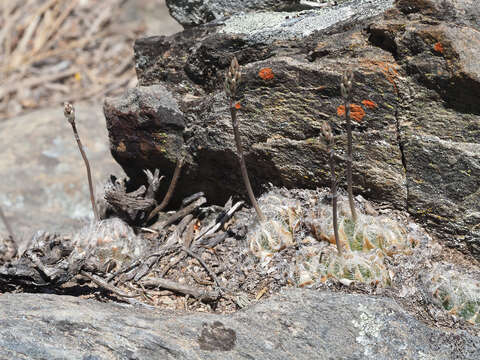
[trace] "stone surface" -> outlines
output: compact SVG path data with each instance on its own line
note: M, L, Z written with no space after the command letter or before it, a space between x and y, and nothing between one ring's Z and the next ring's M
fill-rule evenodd
M0 307L2 311L0 322L0 355L5 358L52 359L116 359L120 358L139 359L291 359L401 359L478 359L480 355L480 336L460 330L445 330L428 327L404 311L393 301L387 298L306 290L287 290L278 295L260 302L247 309L228 316L202 313L185 313L147 310L114 304L108 304L66 296L31 294L7 294L0 296Z
M234 0L167 0L166 3L173 18L186 27L190 27L208 23L214 21L220 22L233 15L241 13L247 14L245 18L241 17L233 20L237 28L242 27L246 30L253 24L255 33L262 26L274 31L274 27L278 26L278 19L291 15L283 12L298 12L303 10L320 9L327 12L323 18L323 23L319 23L314 13L305 12L306 16L294 17L284 26L288 33L288 27L312 29L317 25L319 30L324 27L324 22L336 22L355 13L357 16L366 10L373 9L380 4L391 4L394 0L338 0L334 1L326 0L245 0L240 1Z
M145 27L145 34L148 35L160 35L158 34L169 35L182 30L182 26L175 21L170 15L164 0L158 0L154 1L148 0L128 0L125 5L125 12L123 15L132 21L141 22Z
M167 0L166 3L169 9L171 16L177 20L181 24L185 26L193 26L203 24L213 20L217 19L240 12L245 12L257 10L281 10L295 7L298 1L292 0L246 0L242 1L228 0L218 0L214 1L206 0Z
M270 27L242 34L229 25L254 14L236 14L220 24L189 29L169 37L140 38L135 45L137 76L142 87L160 84L171 93L185 119L185 128L180 136L177 131L170 134L178 139L169 141L176 146L155 148L162 140L152 143L153 128L146 136L140 131L123 135L117 132L111 145L112 153L137 183L143 182L140 166L152 168L161 162L170 172L181 142L188 148L187 162L176 193L178 199L197 191L205 191L208 199L222 205L231 194L245 195L237 163L227 103L223 90L224 72L234 54L242 65L243 81L239 118L249 172L256 194L261 193L262 185L270 182L279 186L306 188L329 185L328 166L319 138L321 122L329 119L337 136L337 152L344 155L346 136L344 120L337 115L342 104L339 82L344 68L353 68L355 75L353 97L359 122L354 125L354 191L370 199L388 203L400 209L406 209L449 245L471 252L480 260L480 192L480 154L478 146L480 135L480 112L475 94L479 94L480 80L477 58L480 53L478 10L471 1L452 1L404 0L374 18L358 16L352 11L350 18L318 31L273 39ZM284 21L324 16L328 11L306 11L290 14ZM121 155L117 150L120 142L124 142ZM269 69L271 78L261 75ZM147 146L147 151L141 153L140 146ZM107 123L112 118L107 111ZM370 5L387 4L381 1Z
M314 33L345 21L359 21L377 15L392 6L394 0L376 0L372 1L352 0L351 1L341 2L336 6L329 6L319 10L313 10L297 12L252 12L244 14L239 14L226 19L221 23L225 26L218 32L233 35L248 34L248 41L258 43L269 43L280 40L294 40L298 38L304 38Z
M37 111L19 117L0 122L0 142L2 146L2 155L0 161L0 203L17 237L23 239L28 239L36 230L59 231L78 229L93 217L92 213L85 167L73 135L70 124L64 118L62 106ZM115 173L120 175L124 172L109 155L108 136L100 107L88 103L76 104L77 128L88 155L96 188L101 192L104 182L109 174ZM2 223L0 231L4 231Z

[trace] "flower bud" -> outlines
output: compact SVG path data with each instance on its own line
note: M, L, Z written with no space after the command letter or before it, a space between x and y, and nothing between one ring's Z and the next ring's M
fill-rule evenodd
M239 84L241 80L241 76L240 67L236 58L237 57L234 57L231 62L230 67L227 69L225 77L225 91L226 93L229 97L234 98L236 94L237 87Z
M333 135L331 127L328 122L324 121L322 125L321 130L323 137L327 143L332 143L333 139Z
M346 70L343 75L342 78L340 88L341 86L341 93L342 97L346 99L350 97L352 88L353 76L354 76L352 71L350 70Z
M64 116L66 117L70 124L74 124L75 110L72 104L65 102L64 105Z

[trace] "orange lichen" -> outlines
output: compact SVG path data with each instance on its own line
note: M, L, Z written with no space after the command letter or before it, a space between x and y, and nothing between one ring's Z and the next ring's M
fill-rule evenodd
M234 104L235 109L239 110L240 108L241 110L241 104L237 102L237 103Z
M434 50L439 53L443 53L444 49L442 44L439 42L438 42L434 44Z
M366 108L372 109L377 108L377 104L374 102L370 100L363 100L362 103Z
M365 112L361 106L356 104L350 104L350 117L354 120L358 122L362 122L361 121L365 115ZM345 107L344 105L340 105L337 109L337 115L340 116L344 116L345 114Z
M398 94L398 89L395 80L396 79L398 75L398 70L397 72L398 65L383 61L369 60L365 61L363 61L363 64L369 69L378 70L375 68L379 68L380 70L384 75L387 80L388 81L392 84L396 93Z
M274 74L271 68L262 68L259 72L258 74L260 78L261 78L264 80L270 80L274 78Z

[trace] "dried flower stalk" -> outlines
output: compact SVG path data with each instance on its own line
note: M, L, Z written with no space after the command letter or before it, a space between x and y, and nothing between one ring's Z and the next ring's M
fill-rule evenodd
M332 214L334 234L336 244L338 252L340 256L344 253L339 238L338 227L337 204L337 178L335 172L335 161L334 146L335 142L331 127L326 121L322 125L321 131L327 147L327 153L329 157L329 163L331 174L331 188L332 210Z
M64 115L69 123L71 124L76 141L86 167L89 186L90 198L94 215L95 220L99 222L99 217L96 205L94 193L94 186L92 180L90 167L88 159L85 152L76 128L75 119L75 110L72 104L65 102L64 105Z
M249 178L244 158L237 117L237 108L235 102L237 92L237 88L241 80L241 76L240 67L235 56L231 62L231 64L226 73L224 86L226 94L229 99L229 105L236 147L238 152L241 172L248 195L253 206L261 222L264 222L266 219L257 202L254 195Z
M341 86L341 94L344 100L345 113L345 117L347 128L347 189L350 208L353 221L356 222L357 218L353 197L352 180L352 164L353 160L352 155L352 134L350 114L351 93L352 87L353 77L353 73L351 70L347 70L342 77Z
M15 245L16 246L17 246L12 229L1 207L0 208L0 218L1 218L10 237Z

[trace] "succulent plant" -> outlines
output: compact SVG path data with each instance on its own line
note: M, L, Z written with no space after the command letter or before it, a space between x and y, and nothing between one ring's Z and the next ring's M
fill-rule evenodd
M118 218L109 218L111 219L102 220L98 222L94 222L84 228L78 233L74 237L73 241L75 245L75 252L90 252L90 254L99 264L103 264L105 269L110 269L117 268L138 258L144 251L146 245L144 241L135 235L133 229L124 222Z
M239 128L239 123L237 117L237 111L240 107L240 104L236 102L237 93L238 87L241 81L241 73L240 66L235 56L231 62L230 66L227 70L225 76L224 89L229 101L230 114L231 118L235 142L239 159L239 163L242 176L248 195L260 222L265 222L266 219L255 198L251 185L248 174L244 157L242 143Z
M264 222L257 223L249 238L250 249L252 253L263 260L267 257L272 256L274 253L294 244L295 234L301 224L302 212L299 202L293 199L283 197L275 192L269 192L261 198L261 203L265 215L268 220Z
M338 230L338 224L337 207L338 200L337 196L338 180L335 171L335 150L334 152L335 139L330 124L327 122L323 122L321 130L322 134L322 137L325 142L329 159L329 163L331 178L331 190L332 220L332 224L334 232L334 240L339 254L342 255L343 250L343 246L339 237Z
M475 277L468 275L467 271L455 268L453 264L448 264L436 263L428 274L424 276L423 282L427 290L428 296L433 303L439 307L442 308L452 315L463 319L474 325L480 325L480 281L477 273Z
M342 202L339 207L339 217L338 221L340 242L342 243L346 251L359 251L368 252L372 250L379 249L388 257L400 252L409 252L415 244L408 235L405 229L392 219L380 216L372 216L361 213L358 214L356 223L347 213L346 203ZM310 227L313 234L317 240L327 241L335 245L335 240L332 227L332 213L330 207L322 207L309 220Z
M75 120L75 109L71 103L65 102L64 105L64 115L67 120L70 124L72 128L76 142L82 157L84 161L87 173L87 177L89 186L90 196L91 203L95 221L97 221L100 219L97 208L96 204L94 187L92 179L91 171L89 162L83 146L77 130Z
M358 212L357 222L353 222L350 213L348 199L339 196L339 235L343 248L343 255L336 251L332 219L332 207L326 204L315 202L311 204L313 211L306 211L298 200L284 196L281 191L275 189L262 196L259 200L269 220L256 226L252 232L249 241L251 252L265 264L277 253L290 246L297 246L295 261L294 281L297 286L308 286L318 282L324 282L328 279L335 279L348 286L352 281L387 286L392 283L392 274L386 265L385 258L399 254L410 254L415 243L400 224L389 218L372 216Z
M320 252L318 248L310 248L297 257L298 275L297 285L301 287L310 285L317 281L324 282L330 278L335 279L348 286L352 282L370 283L376 285L390 285L392 276L384 262L385 254L379 249L368 252L360 252L356 251L346 252L341 256L330 247L323 248Z

